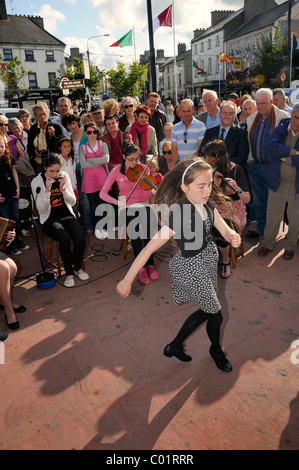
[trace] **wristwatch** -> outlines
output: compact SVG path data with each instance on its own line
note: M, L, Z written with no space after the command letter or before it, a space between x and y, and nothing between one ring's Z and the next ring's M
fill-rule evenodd
M240 187L239 190L238 189L237 194L241 194L243 191Z

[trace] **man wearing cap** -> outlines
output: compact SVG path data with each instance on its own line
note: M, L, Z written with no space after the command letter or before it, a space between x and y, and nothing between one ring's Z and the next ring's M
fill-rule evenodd
M100 133L100 135L104 134L106 130L104 124L104 119L105 115L103 106L101 105L95 105L91 107L91 112L94 120L99 129Z

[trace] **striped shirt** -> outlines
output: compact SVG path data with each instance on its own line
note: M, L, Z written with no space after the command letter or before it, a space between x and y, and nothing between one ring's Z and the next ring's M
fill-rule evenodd
M204 124L193 117L191 124L189 125L187 129L182 119L182 121L174 125L171 136L171 142L177 145L179 160L182 160L186 158L192 157L193 154L198 151L200 145L205 133L206 127Z

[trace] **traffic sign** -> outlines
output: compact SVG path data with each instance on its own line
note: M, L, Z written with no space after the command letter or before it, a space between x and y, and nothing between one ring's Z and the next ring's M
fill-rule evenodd
M280 79L283 83L286 79L286 73L284 72L282 72L280 76Z
M59 83L59 87L64 90L70 89L85 88L85 84L84 79L71 80L67 77L62 77Z

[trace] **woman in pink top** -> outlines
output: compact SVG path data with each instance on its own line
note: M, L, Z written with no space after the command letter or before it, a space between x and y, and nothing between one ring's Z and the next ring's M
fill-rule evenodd
M133 144L125 144L123 151L122 163L111 171L100 193L100 199L116 205L121 209L126 209L125 222L132 245L134 253L134 257L137 257L140 252L143 248L150 240L157 228L157 219L148 201L152 195L151 191L143 190L139 184L135 187L136 183L131 181L127 178L126 174L129 169L134 169L139 162L140 154L139 147ZM143 284L148 284L152 280L158 279L159 276L154 267L154 255L152 255L145 266L139 271L139 281ZM114 183L117 183L119 194L119 199L116 199L109 195L109 191ZM137 205L137 203L146 203L147 205ZM150 174L148 168L144 174ZM120 213L119 221L123 218ZM135 212L132 206L137 207ZM146 165L142 164L145 169ZM132 192L134 186L135 190Z
M91 218L94 230L99 219L95 214L97 206L102 203L99 194L107 178L107 171L106 166L109 161L109 153L107 144L99 140L98 139L100 134L97 126L94 122L89 122L83 127L88 141L79 147L79 159L82 170L83 179L82 181L81 192L86 193L90 204ZM107 232L103 230L101 234L98 238L107 238L108 236Z

